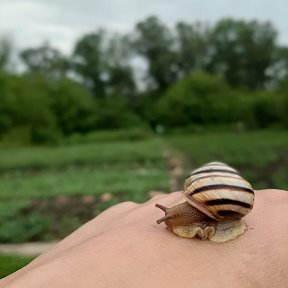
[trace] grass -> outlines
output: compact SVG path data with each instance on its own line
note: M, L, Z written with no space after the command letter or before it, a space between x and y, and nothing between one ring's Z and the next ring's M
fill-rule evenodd
M3 278L23 267L33 260L33 257L25 257L13 255L0 254L0 278Z
M62 238L88 220L97 215L105 209L119 202L129 200L140 203L149 199L148 192L152 190L169 191L169 172L162 154L164 148L172 151L174 155L182 158L185 172L179 182L181 186L188 172L206 162L216 160L223 161L238 169L244 177L248 179L255 188L271 188L288 189L288 132L260 132L234 133L196 133L166 136L162 139L154 138L130 141L124 139L120 141L89 143L79 144L73 139L72 144L56 147L37 147L0 149L0 242L13 243L18 243L30 241L45 241ZM12 255L0 255L0 277L6 276L30 262L32 258L20 257ZM105 201L101 198L103 193L111 195Z
M216 133L175 136L169 137L169 141L172 146L183 154L185 154L186 164L186 172L188 173L190 170L210 161L217 160L225 162L238 169L244 177L245 177L252 183L255 188L270 188L287 189L288 185L287 171L288 165L288 133L284 131L280 132L265 131L265 132L229 133Z
M122 201L130 200L140 203L146 201L149 197L148 192L152 190L169 191L169 173L166 167L161 151L161 140L155 138L129 142L123 140L116 142L107 142L71 145L56 147L13 148L0 150L0 242L17 243L27 241L41 241L64 237L79 226L110 206ZM105 200L101 199L102 193L108 193L111 199ZM92 197L88 202L84 199L88 194Z
M136 141L120 141L77 144L55 147L12 148L0 150L0 242L44 241L64 237L79 226L105 209L119 202L130 200L140 203L146 201L149 197L148 192L152 190L169 191L170 178L168 169L162 154L165 147L183 159L185 172L179 182L180 189L189 171L209 161L218 160L223 161L238 169L244 177L250 180L254 188L272 188L287 189L288 185L287 171L288 163L288 132L260 132L234 133L196 133L166 136L161 139L155 137ZM102 198L103 192L109 195L107 200Z
M127 141L94 143L62 146L56 147L46 147L8 148L0 150L0 171L5 172L12 170L40 170L52 168L61 168L69 166L94 165L94 166L109 165L114 165L125 162L126 163L137 163L140 165L148 163L155 163L163 161L160 151L159 139L150 139L150 140L127 142Z
M0 182L0 199L12 199L16 197L24 199L38 197L49 197L61 195L74 195L101 194L107 192L112 193L126 193L129 200L138 198L136 197L142 194L141 202L147 198L147 191L156 189L161 190L168 190L168 174L164 167L147 167L121 168L118 167L97 169L98 168L86 168L78 169L74 167L63 172L50 170L48 171L30 175L14 174L2 178Z

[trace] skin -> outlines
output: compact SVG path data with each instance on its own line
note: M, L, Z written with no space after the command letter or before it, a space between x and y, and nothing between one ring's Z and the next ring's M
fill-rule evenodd
M279 190L261 190L256 192L256 198L255 205L251 213L244 218L248 226L247 232L235 240L222 244L218 244L197 239L188 239L180 238L165 229L165 223L156 224L156 220L163 217L163 211L154 207L157 202L169 207L184 201L180 192L158 196L141 205L129 202L119 204L107 210L94 219L84 225L51 249L37 258L29 265L15 273L0 281L0 287L10 288L15 287L19 288L46 287L60 288L129 287L185 287L230 287L286 287L288 282L288 275L286 271L288 266L288 192Z

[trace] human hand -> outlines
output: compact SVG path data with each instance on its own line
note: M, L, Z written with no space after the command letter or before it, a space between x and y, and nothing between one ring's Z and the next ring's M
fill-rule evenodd
M155 203L160 203L169 207L184 200L179 192L158 196L143 204L138 204L130 202L121 203L105 211L97 217L81 227L50 250L37 258L30 264L19 271L0 281L0 287L11 288L53 287L58 288L120 287L222 287L285 287L288 282L286 270L288 266L288 192L279 190L261 190L256 192L255 205L251 213L246 216L245 220L248 225L248 231L237 239L223 244L217 244L197 239L181 239L165 229L165 225L157 225L156 220L163 216L163 212L154 207Z

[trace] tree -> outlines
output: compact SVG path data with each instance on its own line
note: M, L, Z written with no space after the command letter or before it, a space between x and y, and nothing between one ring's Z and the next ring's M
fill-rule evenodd
M128 36L116 34L110 36L106 53L107 70L108 78L107 84L108 88L108 94L131 96L136 93L136 86L134 78L134 72L131 66L131 55L132 53L131 42Z
M13 133L14 130L17 137L12 142L26 142L41 143L54 141L59 135L55 116L50 108L49 101L47 94L49 90L45 84L46 82L27 75L11 75L2 73L0 76L0 134L1 136Z
M254 21L247 22L238 20L229 19L225 19L218 22L210 34L208 61L206 68L209 72L216 73L222 73L230 84L237 87L242 86L248 87L252 89L257 89L263 87L268 78L266 73L272 62L272 58L276 44L275 41L277 33L274 28L269 22L261 23Z
M107 95L115 94L132 94L135 90L135 85L133 75L133 71L130 65L130 43L126 36L118 35L109 35L103 29L98 31L84 36L78 40L75 46L73 55L75 59L74 66L76 73L82 78L83 82L92 92L94 96L102 98Z
M0 38L0 70L7 70L7 69L11 63L12 45L12 44L11 40L7 37L4 37Z
M267 70L267 75L269 78L268 84L269 88L276 88L281 87L283 81L284 83L288 78L288 47L283 46L279 46L275 48L273 55L273 60L271 65Z
M161 23L157 17L151 16L136 25L133 42L134 44L135 51L147 61L148 65L148 80L150 84L161 92L165 91L167 87L176 81L177 75L176 54L174 50L174 41L170 31L165 25Z
M31 48L23 50L20 54L20 56L27 69L29 73L38 73L52 78L53 79L58 79L63 77L67 74L69 67L69 63L68 59L63 56L60 51L52 47L48 43L44 43L42 46L35 48Z
M107 68L105 63L104 50L103 44L105 35L103 30L99 30L99 31L85 35L78 40L75 45L73 54L74 60L74 68L76 73L81 77L83 82L92 92L95 96L102 97L105 95L105 77L108 78L105 74Z
M203 70L205 62L205 58L207 54L208 46L207 44L209 31L207 27L199 23L192 25L188 24L184 22L179 22L176 26L177 55L177 60L181 76L186 76L192 72L196 70Z

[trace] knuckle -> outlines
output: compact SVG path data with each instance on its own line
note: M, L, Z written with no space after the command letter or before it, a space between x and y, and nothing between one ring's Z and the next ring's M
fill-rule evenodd
M121 208L125 208L130 209L128 208L133 208L139 205L139 204L136 203L132 201L125 201L123 202L122 202L114 206L114 207Z

